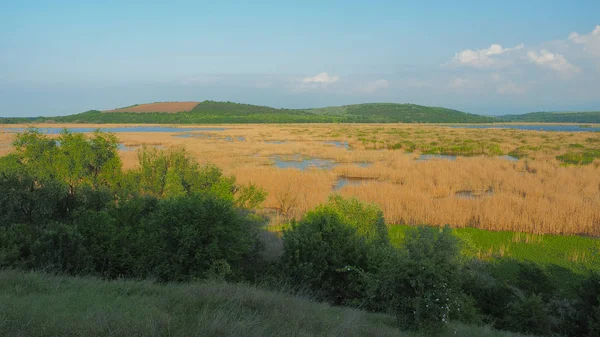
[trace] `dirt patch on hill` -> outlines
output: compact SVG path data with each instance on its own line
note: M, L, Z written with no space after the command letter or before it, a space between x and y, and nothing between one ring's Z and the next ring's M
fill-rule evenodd
M157 103L141 104L129 107L111 110L105 111L102 111L106 113L117 112L133 112L140 113L159 112L172 113L188 111L192 110L199 102L159 102Z

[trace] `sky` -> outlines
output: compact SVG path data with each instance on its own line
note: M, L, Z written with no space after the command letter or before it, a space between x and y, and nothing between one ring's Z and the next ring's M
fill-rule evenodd
M30 1L3 1L0 5L0 116L43 116L71 114L93 109L104 110L146 102L220 100L292 108L304 108L372 102L411 103L452 108L473 113L492 115L547 111L600 110L600 0L558 1L465 1L325 1L198 1L111 1Z

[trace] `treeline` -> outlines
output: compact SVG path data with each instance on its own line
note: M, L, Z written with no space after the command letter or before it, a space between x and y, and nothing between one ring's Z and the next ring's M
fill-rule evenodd
M517 115L506 115L498 117L498 121L507 122L533 122L556 123L600 123L600 111L591 111L589 112L536 112Z
M205 124L228 123L395 123L399 122L410 123L487 123L492 122L493 118L481 116L443 108L422 106L410 104L379 103L375 104L364 104L318 109L278 109L270 107L227 102L203 101L194 107L191 111L174 113L154 112L137 113L119 112L104 113L94 110L67 116L27 118L0 118L0 123L56 122L61 123L153 123L170 124L174 123L183 124L188 123Z
M508 115L496 117L484 116L441 107L431 107L412 104L382 103L372 103L309 109L279 109L271 107L230 102L206 101L198 103L190 112L168 113L159 111L139 113L121 112L103 113L97 110L92 110L73 115L52 117L18 118L0 118L0 123L6 124L38 122L79 123L162 123L166 124L179 123L213 124L220 123L481 123L514 122L581 123L600 123L600 111L564 113L538 112L519 115Z
M501 259L495 262L470 261L461 256L460 243L449 228L419 227L408 233L400 246L391 246L382 212L377 206L335 196L284 230L281 253L265 256L263 227L266 221L253 211L265 198L265 192L254 185L240 185L213 166L199 166L181 149L169 150L143 149L138 154L138 169L123 170L117 151L117 140L113 135L97 132L88 138L83 134L62 133L58 139L52 139L34 130L16 136L14 152L0 159L0 267L47 271L77 275L96 275L107 278L129 277L162 281L190 281L210 278L249 282L301 292L321 301L396 315L399 326L411 330L440 331L451 321L491 325L496 328L533 334L567 336L597 336L600 332L600 274L578 275L554 266L543 267L533 264Z

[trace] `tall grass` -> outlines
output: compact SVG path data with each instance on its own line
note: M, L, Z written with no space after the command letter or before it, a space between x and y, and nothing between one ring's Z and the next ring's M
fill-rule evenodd
M169 133L118 133L119 140L127 146L142 145L185 146L198 162L216 164L228 174L234 174L241 183L255 183L265 188L269 194L263 206L273 212L280 221L297 218L316 205L325 201L338 177L370 178L362 184L346 186L336 192L380 204L389 223L449 225L456 227L472 227L491 230L535 233L600 235L600 159L596 158L588 165L565 165L558 157L575 151L590 153L600 148L600 133L584 132L549 132L500 129L458 129L428 125L402 125L352 124L332 125L312 124L292 125L226 125L227 130L220 132L205 131L200 138L178 138ZM271 159L272 155L289 156L296 155L334 160L339 164L329 171L317 170L275 169ZM438 153L459 148L468 152L469 157L460 157L453 161L439 160L417 161L419 154L425 152ZM133 167L137 160L135 151L121 152L125 169ZM524 158L516 162L500 159L496 156L513 152ZM11 135L0 133L0 151L10 151L1 147L10 143ZM350 150L323 142L332 140L348 142ZM355 163L371 163L370 167L360 167ZM281 144L267 143L274 140L286 142ZM238 141L238 137L244 137L246 141ZM474 196L465 199L465 193Z

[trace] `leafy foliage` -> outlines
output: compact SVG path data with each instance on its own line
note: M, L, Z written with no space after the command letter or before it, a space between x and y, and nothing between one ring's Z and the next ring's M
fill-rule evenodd
M140 168L123 172L117 151L117 140L113 135L97 132L88 139L82 134L71 134L65 130L55 141L33 129L16 136L15 152L0 159L0 248L0 266L40 269L77 274L91 273L107 277L129 276L143 278L152 277L162 280L183 280L208 277L213 274L243 279L246 268L243 264L254 261L259 251L257 220L247 207L255 207L266 198L264 191L254 186L237 186L234 177L225 177L216 166L201 167L190 159L183 149L166 151L142 149L139 154Z
M291 229L284 232L284 253L282 259L282 267L289 278L310 289L319 297L335 304L349 304L360 305L366 299L367 281L366 274L374 272L381 262L377 260L382 258L380 252L388 247L387 233L380 210L371 205L365 205L354 199L346 200L334 195L329 202L306 214L299 223L292 223Z
M429 227L419 227L409 232L404 245L395 254L391 255L387 262L381 270L381 292L389 306L389 310L396 315L401 326L409 329L428 330L439 330L449 323L450 318L454 311L460 310L459 297L461 280L458 242L448 227L441 230Z

